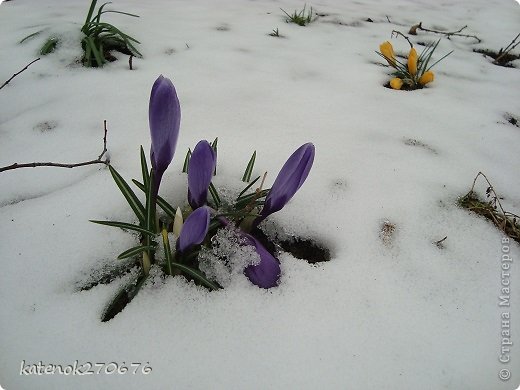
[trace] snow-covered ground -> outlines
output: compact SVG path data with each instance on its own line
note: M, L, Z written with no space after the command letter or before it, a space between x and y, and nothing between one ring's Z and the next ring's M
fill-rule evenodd
M306 141L316 144L316 161L306 183L286 208L269 218L286 231L321 242L332 250L332 261L314 266L285 254L281 256L282 278L279 288L259 289L239 274L226 289L211 293L176 277L147 284L125 310L108 323L100 323L100 315L123 281L78 293L78 284L135 242L130 233L89 223L88 219L132 220L132 213L103 165L70 169L52 168L18 169L0 173L0 384L7 389L440 389L500 390L516 388L520 382L520 246L510 241L511 307L500 307L503 234L489 222L456 206L456 199L468 191L477 172L482 170L492 181L507 210L520 211L520 129L507 121L508 116L520 117L520 69L495 66L473 48L498 50L508 44L519 31L520 6L512 0L433 1L373 0L354 2L322 0L307 4L323 15L307 27L285 23L280 7L291 13L305 4L295 1L115 0L111 8L141 15L139 19L109 13L105 19L141 41L142 59L136 59L130 72L126 55L100 70L78 67L80 31L89 1L13 0L0 5L0 84L35 58L46 37L55 33L63 42L56 52L39 60L0 91L0 166L33 161L78 162L93 159L102 151L103 119L108 121L108 145L112 163L125 178L139 178L139 144L149 150L148 101L151 86L160 73L173 80L182 106L181 132L176 155L162 182L161 194L173 203L185 201L186 177L181 172L185 151L199 140L219 138L217 187L236 187L253 150L257 150L256 172L269 171L269 185L291 152ZM389 69L377 65L379 43L390 39L397 53L407 54L407 41L389 37L394 29L404 33L420 20L426 28L455 31L466 25L465 33L481 37L442 39L435 56L455 51L435 68L436 80L425 89L409 92L386 89ZM139 362L153 367L150 374L23 375L23 364L71 364ZM499 362L503 312L510 313L511 357L508 363ZM396 226L390 241L381 241L380 228L384 219ZM440 36L420 31L412 42L432 42ZM20 45L20 39L43 28L46 32ZM499 372L506 369L512 374L508 381L499 380ZM267 36L276 27L285 38ZM443 250L432 244L446 236Z

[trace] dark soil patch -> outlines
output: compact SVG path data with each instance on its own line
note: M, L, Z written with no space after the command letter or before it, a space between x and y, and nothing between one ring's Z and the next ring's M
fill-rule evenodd
M506 113L505 118L508 122L514 126L519 127L520 127L520 121L518 117L514 116L511 114L507 114Z
M331 257L330 250L323 245L311 239L307 239L293 236L285 239L271 240L266 236L264 232L257 228L252 233L264 246L266 249L274 255L280 249L291 254L296 258L304 260L311 264L313 264L330 261Z
M494 59L493 64L505 67L514 68L515 66L510 62L520 59L520 55L517 55L509 53L501 57L501 51L497 52L487 49L474 49L473 51L484 55L490 57ZM497 57L499 59L497 62Z
M401 89L395 91L412 91L421 89L425 88L422 86L418 86L414 88L408 85L403 83ZM390 85L390 82L388 82L382 86L384 86L386 88L394 90Z

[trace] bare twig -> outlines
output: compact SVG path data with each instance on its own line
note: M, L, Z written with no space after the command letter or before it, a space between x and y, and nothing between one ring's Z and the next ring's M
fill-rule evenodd
M0 88L1 89L7 85L8 84L17 76L23 72L31 65L41 59L39 57L28 64L22 69L18 72L16 73L10 78L1 85Z
M413 48L413 44L412 43L409 39L409 38L399 31L395 30L392 30L391 37L396 37L401 36L405 39L407 40L410 45L411 48Z
M448 236L444 236L444 238L442 238L438 241L435 241L435 245L439 246L440 245L448 238Z
M409 33L413 35L417 35L416 32L418 30L422 30L422 31L445 35L449 40L451 36L459 36L468 38L472 38L477 39L478 43L482 42L481 39L474 35L462 34L460 33L469 26L467 26L467 25L454 32L447 32L429 29L422 27L422 22L420 22L420 23L411 27Z
M255 202L259 197L261 193L267 174L267 172L264 172L261 182L259 186L255 191L255 194L253 198L250 202L244 209L248 212L252 211Z
M505 49L500 49L499 55L494 61L495 63L499 63L501 59L517 46L520 44L520 42L516 42L516 41L520 36L520 32Z
M132 70L133 70L133 57L135 56L131 55L130 54L129 61L129 69Z
M500 199L486 175L479 171L473 182L473 184L469 192L462 199L461 205L466 208L492 220L495 225L500 228L503 232L519 242L520 242L520 226L517 221L520 220L520 216L504 210L501 204ZM486 192L486 197L491 200L485 203L478 200L478 198L475 194L474 189L477 179L481 176L484 178L488 185ZM498 206L500 212L496 210Z
M43 162L23 163L16 163L6 166L0 168L0 172L21 168L47 167L51 167L72 168L89 165L98 164L110 165L110 160L108 156L105 156L107 153L107 130L106 121L105 119L104 126L103 149L100 155L96 159L84 162L68 164L64 163ZM104 156L106 157L103 159Z

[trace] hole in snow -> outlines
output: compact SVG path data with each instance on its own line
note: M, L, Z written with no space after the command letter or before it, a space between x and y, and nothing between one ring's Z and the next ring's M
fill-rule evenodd
M493 58L494 61L492 63L498 66L508 67L511 68L516 68L511 62L520 59L520 55L516 55L511 53L508 53L504 55L500 52L496 52L492 50L486 49L474 49L473 51L477 53L483 54L485 56Z
M252 233L264 246L269 251L274 254L279 250L289 253L296 258L304 260L311 264L330 261L331 257L330 250L320 243L310 238L304 238L292 235L286 235L282 237L278 235L275 237L269 237L261 230L257 228Z

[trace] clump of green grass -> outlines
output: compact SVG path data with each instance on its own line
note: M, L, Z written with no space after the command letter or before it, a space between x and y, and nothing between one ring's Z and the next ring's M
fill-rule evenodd
M286 21L288 23L294 23L299 25L300 26L305 26L310 23L317 19L315 18L317 17L313 17L313 10L312 6L307 12L306 7L306 3L301 11L295 10L293 14L288 14L285 10L281 9L285 14L287 16Z
M124 12L109 10L104 10L104 8L109 2L105 3L99 7L97 13L94 15L97 0L92 0L87 16L86 20L81 30L85 35L81 41L81 43L84 53L82 60L83 65L89 67L101 67L107 62L115 59L109 52L116 51L133 56L142 57L141 53L137 50L134 44L139 44L140 42L120 30L111 24L101 21L101 15L108 13L114 13L121 14L133 17L138 17L140 16Z
M458 200L459 206L478 214L493 222L493 224L514 240L520 243L520 217L513 213L504 210L500 202L500 199L487 177L480 171L476 176L469 192L464 196ZM474 189L476 182L479 177L483 177L488 185L486 192L486 200L482 200L475 191Z
M85 22L80 30L84 35L81 41L81 45L84 53L81 61L84 66L89 67L101 67L107 62L115 61L115 57L110 52L117 51L131 56L142 57L141 53L137 49L135 45L141 42L124 33L112 24L102 21L101 16L106 13L113 13L125 15L133 17L139 17L138 15L112 10L103 10L110 1L103 4L95 11L98 0L92 0L90 6ZM46 55L51 53L60 45L60 39L54 36L47 39L40 50L40 55ZM41 34L45 30L41 30L28 35L19 42L21 44Z

